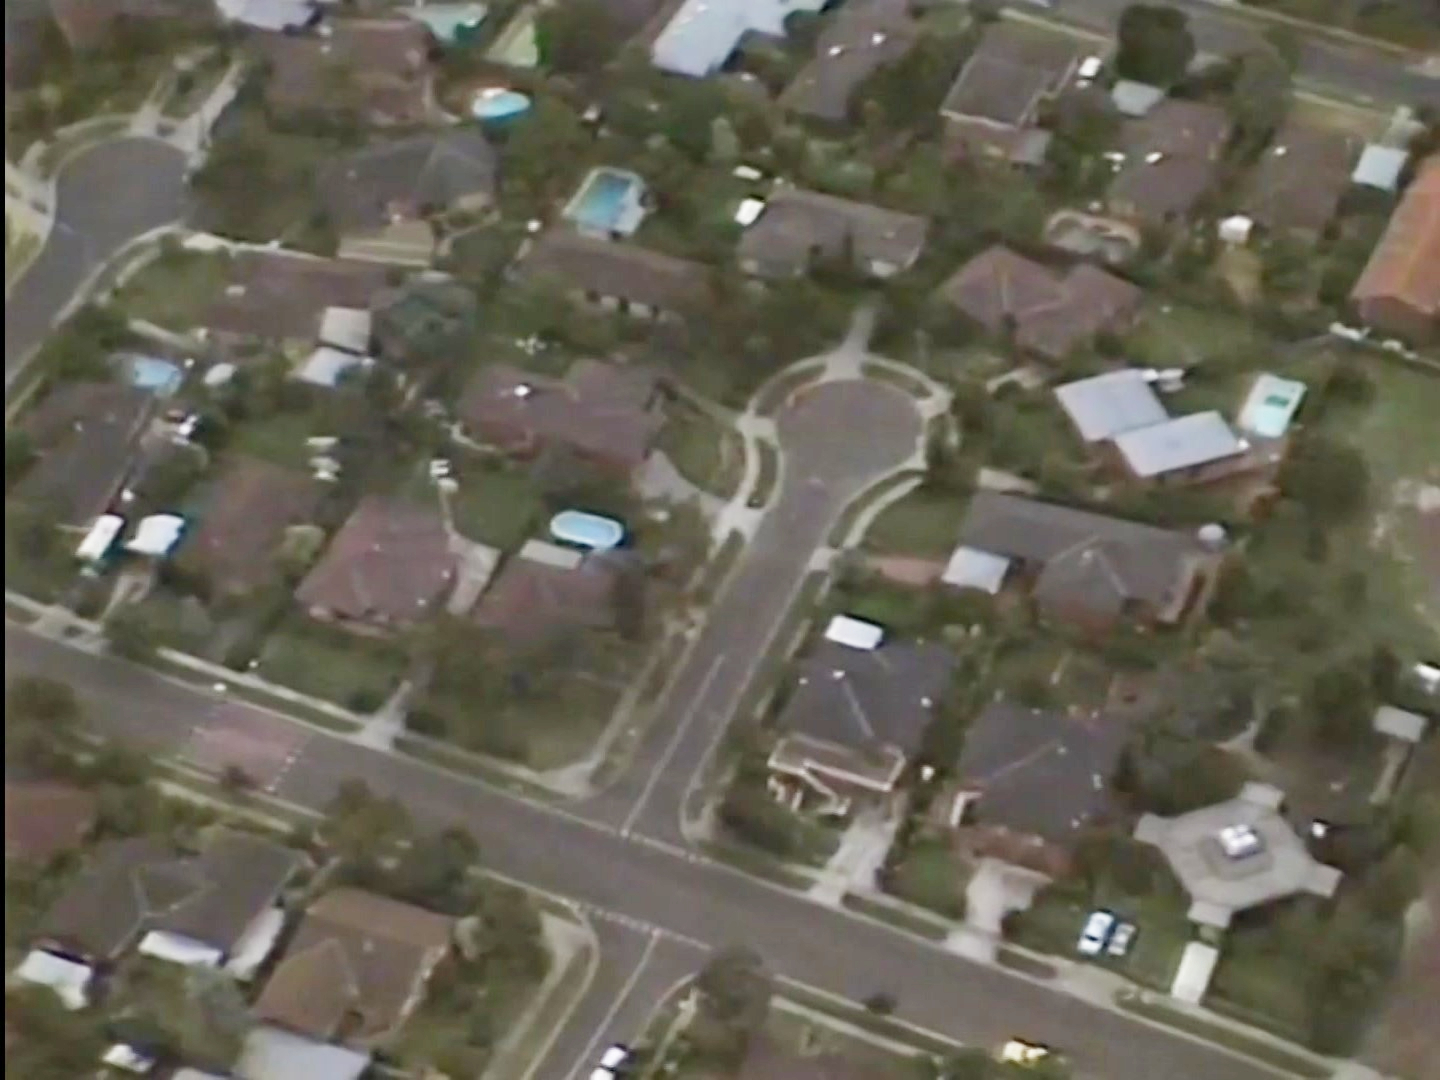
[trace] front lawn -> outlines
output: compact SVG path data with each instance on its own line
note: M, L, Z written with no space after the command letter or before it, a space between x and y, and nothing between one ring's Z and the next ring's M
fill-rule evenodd
M194 328L205 310L221 296L230 279L231 259L227 254L189 252L178 248L163 250L161 255L117 290L115 303L128 317L148 321L169 330L186 333Z
M921 834L914 839L902 859L894 866L886 883L886 890L897 897L955 919L963 918L965 910L965 890L972 868L945 835Z
M729 498L737 488L744 470L744 452L740 434L711 415L678 398L667 406L667 422L661 432L658 447L686 480L702 491L721 498Z
M268 680L366 714L380 707L395 690L409 667L404 650L393 641L355 634L296 615L283 621L269 636L254 673Z
M946 558L956 546L961 523L966 507L966 500L956 495L936 491L923 485L890 505L874 520L864 539L864 545L869 550L884 554L936 558Z

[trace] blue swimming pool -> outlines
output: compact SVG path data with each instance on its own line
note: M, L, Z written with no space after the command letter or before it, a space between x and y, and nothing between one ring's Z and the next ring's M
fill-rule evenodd
M602 167L592 170L564 212L564 216L584 230L629 235L637 229L645 214L641 201L644 190L644 182L633 173Z
M556 540L592 550L609 550L619 546L624 538L624 526L614 519L583 511L568 510L555 515L549 526L550 535Z
M130 355L124 359L131 384L138 388L154 391L158 394L167 395L177 390L184 376L181 368L175 364L162 359L140 355Z

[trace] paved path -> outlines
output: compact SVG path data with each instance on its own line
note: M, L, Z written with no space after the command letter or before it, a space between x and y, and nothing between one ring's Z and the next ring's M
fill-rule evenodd
M88 279L129 242L161 226L180 220L186 211L185 157L178 149L156 139L123 137L97 144L69 161L58 178L55 203L56 220L44 248L7 297L5 308L5 367L7 387Z

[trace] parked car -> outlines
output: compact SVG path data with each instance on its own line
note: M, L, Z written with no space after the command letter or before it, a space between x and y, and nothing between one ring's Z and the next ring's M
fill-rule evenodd
M624 1044L617 1043L609 1046L601 1055L598 1068L592 1072L590 1080L616 1080L626 1072L633 1059L633 1051Z
M1002 1063L1030 1066L1050 1057L1052 1053L1048 1047L1021 1039L1011 1039L1002 1047L998 1057Z
M1078 952L1084 956L1097 956L1103 951L1118 922L1116 916L1108 911L1096 910L1091 913L1084 924L1077 945Z
M1137 927L1134 923L1122 922L1114 929L1106 948L1107 955L1114 957L1124 957L1130 949L1137 934Z

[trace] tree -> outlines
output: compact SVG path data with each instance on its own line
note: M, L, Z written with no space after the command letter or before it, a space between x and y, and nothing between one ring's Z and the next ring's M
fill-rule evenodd
M692 1040L706 1059L732 1067L742 1061L752 1038L764 1026L773 992L773 979L765 969L760 957L752 948L730 947L715 953L695 979L696 1016L691 1028Z
M382 798L373 793L365 781L351 778L341 782L334 797L326 808L326 816L318 831L319 838L340 858L360 864L367 864L381 859L392 852L402 841L409 841L413 833L412 823L407 810L394 798Z
M465 829L449 828L417 839L401 855L391 877L394 892L401 898L420 906L454 915L464 914L468 901L468 886L471 873L479 864L479 848L473 837Z
M1307 292L1313 279L1314 250L1285 234L1278 234L1271 237L1261 252L1261 278L1265 293L1278 298L1294 297Z
M732 164L741 156L741 144L733 124L726 116L718 116L711 122L711 136L710 159L713 163L724 165Z
M1353 446L1308 432L1297 439L1279 475L1279 486L1282 494L1302 506L1311 522L1322 528L1330 528L1352 521L1362 514L1369 502L1369 473L1364 457Z
M1115 64L1120 77L1164 87L1172 86L1183 78L1196 53L1196 46L1189 29L1187 16L1178 9L1139 3L1126 8L1120 18L1118 29L1118 47Z
M883 991L879 991L870 995L864 1000L863 1005L868 1012L878 1016L888 1016L894 1013L899 1003L893 994Z
M34 461L36 454L33 442L27 433L17 428L7 429L5 436L5 490L8 492Z
M951 83L971 43L959 35L926 35L901 58L876 70L861 85L850 101L857 121L862 120L866 102L873 102L879 109L890 132L909 130L930 120Z
M600 71L624 39L624 30L603 0L566 0L566 3L543 6L535 19L535 39L541 62L553 71L577 75L590 75Z
M1259 150L1279 126L1289 108L1291 88L1291 73L1283 58L1273 49L1261 47L1250 51L1239 58L1233 85L1227 104L1228 111L1235 124L1239 144L1250 152Z
M1352 663L1328 667L1318 673L1308 689L1306 705L1311 715L1313 733L1320 739L1339 748L1354 747L1371 734L1374 705L1369 679L1362 665Z
M72 747L81 714L80 706L72 688L67 684L43 677L22 676L12 682L6 695L5 722L5 739L6 759L39 764L53 761Z
M16 1036L13 1042L7 1038L5 1063L8 1074L33 1080L64 1080L93 1074L99 1057L107 1044L99 1013L94 1010L69 1011L52 991L43 987L23 985L5 994L6 1025Z
M107 646L115 655L137 662L145 662L154 657L159 646L154 630L142 611L130 604L111 614L104 624L104 630Z
M505 168L502 182L506 195L513 194L535 205L542 204L558 194L561 188L569 182L574 162L579 158L588 138L578 119L564 103L548 97L539 97L528 114L519 121L508 138L504 152Z

